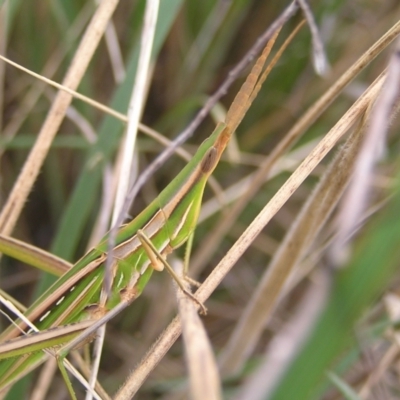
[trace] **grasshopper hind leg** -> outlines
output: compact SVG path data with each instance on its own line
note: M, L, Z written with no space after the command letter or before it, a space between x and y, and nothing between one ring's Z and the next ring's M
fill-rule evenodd
M206 315L207 310L203 303L198 300L195 296L186 289L184 284L181 279L170 265L155 247L151 241L142 230L138 230L137 235L142 244L144 249L149 257L150 260L157 258L157 266L156 270L158 270L159 265L162 264L183 292L200 307L200 313Z

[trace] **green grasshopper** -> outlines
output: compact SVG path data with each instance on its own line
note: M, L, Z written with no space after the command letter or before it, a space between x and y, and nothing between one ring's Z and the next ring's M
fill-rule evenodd
M41 333L34 334L26 322L18 320L0 335L0 389L7 387L44 361L48 355L42 350L56 347L65 344L123 301L130 302L137 298L142 292L154 270L161 271L166 264L165 257L186 242L195 229L205 186L209 177L217 165L233 133L243 118L259 90L269 71L262 73L265 62L273 42L273 37L259 57L228 111L225 123L219 123L213 133L201 145L191 160L171 183L135 218L127 224L120 227L112 253L112 284L110 296L104 296L102 285L108 249L108 235L94 248L85 255L28 308L24 315ZM179 278L175 277L179 284Z

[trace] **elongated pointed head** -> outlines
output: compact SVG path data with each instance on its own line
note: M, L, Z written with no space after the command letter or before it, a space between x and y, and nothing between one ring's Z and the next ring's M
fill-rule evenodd
M218 163L224 150L225 150L226 146L229 141L231 135L226 125L219 134L216 139L214 144L207 150L203 156L199 165L199 170L208 178L214 170Z

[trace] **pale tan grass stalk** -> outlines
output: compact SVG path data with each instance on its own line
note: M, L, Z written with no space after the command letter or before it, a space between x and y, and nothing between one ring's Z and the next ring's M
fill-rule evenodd
M328 62L326 57L322 40L316 23L311 9L306 0L298 0L298 4L299 4L307 21L312 37L313 63L315 71L320 75L325 75L328 70Z
M66 110L74 97L70 94L60 90L42 127L37 140L33 147L0 215L0 232L3 234L10 234L19 216L28 195L35 181L41 167L46 157L51 144L64 117ZM76 52L70 67L65 77L63 84L72 89L76 89L84 74L98 44L103 34L107 24L118 2L117 0L109 0L101 3L94 15L86 31L79 47Z
M142 113L147 90L147 82L149 78L150 64L156 25L158 17L159 0L147 0L145 14L143 22L140 50L137 72L128 110L128 121L126 134L122 142L122 147L123 154L121 164L120 176L118 182L114 211L112 221L112 226L116 223L120 214L127 210L122 210L131 180L131 171L139 121Z
M359 391L359 395L361 399L372 398L373 392L373 388L381 383L385 379L385 375L391 367L395 364L398 359L400 351L399 347L399 343L394 343L387 349L381 357L379 363L373 370L365 380L365 382Z
M95 392L96 382L97 384L97 378L99 370L101 358L105 337L106 328L105 324L96 331L96 337L95 341L93 345L93 349L92 353L93 357L90 367L90 373L88 381L88 384L91 390L86 392L85 400L92 400Z
M279 243L278 241L274 239L269 235L263 232L261 232L255 239L251 246L252 249L256 249L262 253L270 257L274 254L278 247ZM246 224L238 222L233 229L231 233L230 237L235 238L239 237L246 227ZM236 309L236 314L235 321L236 323L238 318L237 313L238 309ZM253 290L253 286L251 286L249 281L249 289ZM248 300L249 297L245 297L244 302ZM241 275L237 278L240 280ZM257 281L260 278L256 277Z
M217 400L222 399L222 393L221 382L215 357L204 326L199 316L195 303L190 299L175 285L177 289L176 291L177 295L179 310L179 315L181 320L186 362L189 374L190 392L190 398L194 400ZM183 272L183 264L181 264L179 269Z
M109 228L109 224L113 201L115 197L115 185L112 184L112 176L111 167L108 162L103 171L103 193L101 197L101 202L99 212L86 248L88 251L98 243L107 231ZM94 127L90 123L74 106L70 105L67 110L66 115L77 127L89 144L94 144L97 139L97 134Z
M30 400L46 400L47 393L51 384L55 374L58 369L58 366L55 358L51 357L45 362L43 367L40 372L39 376L37 380L34 388L32 392Z
M81 372L84 377L88 380L89 380L90 375L91 371L91 367L86 363L83 357L79 352L79 350L72 350L70 354L71 358L73 359L74 363ZM105 390L97 380L95 387L96 392L102 399L103 400L110 400L111 398Z
M264 328L269 321L279 301L282 297L283 290L294 270L303 256L307 253L330 214L340 199L350 177L353 164L357 154L362 133L365 125L361 124L338 153L330 165L313 192L305 203L272 259L232 333L220 357L220 365L223 372L228 375L234 374L241 370L246 360L253 350L259 339Z
M372 110L370 123L363 142L361 150L357 158L354 168L353 176L348 189L342 201L340 209L337 219L338 234L329 252L330 262L334 265L339 267L345 264L349 254L348 241L351 234L359 223L362 215L369 202L370 187L373 173L377 163L384 153L386 145L386 137L389 126L392 109L395 104L399 94L400 88L400 41L398 38L388 65L384 86L381 93Z
M400 22L398 22L357 60L313 105L308 109L291 129L287 133L282 140L272 151L262 164L250 184L245 190L245 194L220 220L216 225L216 227L207 237L199 248L194 254L191 261L191 270L196 275L201 269L211 258L220 244L222 239L230 229L232 225L238 218L243 209L259 189L275 164L279 157L290 148L327 108L346 86L353 79L382 51L393 41L400 32Z
M0 59L15 67L44 82L60 90L60 91L70 95L77 99L81 100L95 108L120 120L123 122L127 122L128 118L126 115L112 109L107 106L88 97L67 86L64 84L60 84L40 74L34 72L12 61L5 57L0 55Z
M111 225L115 225L120 218L120 214L126 214L128 210L123 210L130 183L133 179L133 169L136 140L139 121L141 116L148 87L147 82L149 78L150 64L157 20L158 18L159 0L147 0L142 30L141 43L137 71L128 110L128 121L126 133L121 143L120 151L121 157L118 157L118 181ZM96 382L105 335L105 325L98 330L93 352L94 357L91 376L89 383L93 389ZM106 267L106 275L104 282L101 297L109 296L112 282L111 272L112 263L107 260ZM92 400L91 394L87 393L86 400ZM112 252L109 257L112 258Z

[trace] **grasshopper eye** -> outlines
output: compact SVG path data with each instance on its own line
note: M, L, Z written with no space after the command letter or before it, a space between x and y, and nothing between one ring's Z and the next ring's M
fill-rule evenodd
M219 160L218 153L215 147L211 147L205 154L201 162L200 167L201 171L205 174L212 172Z

